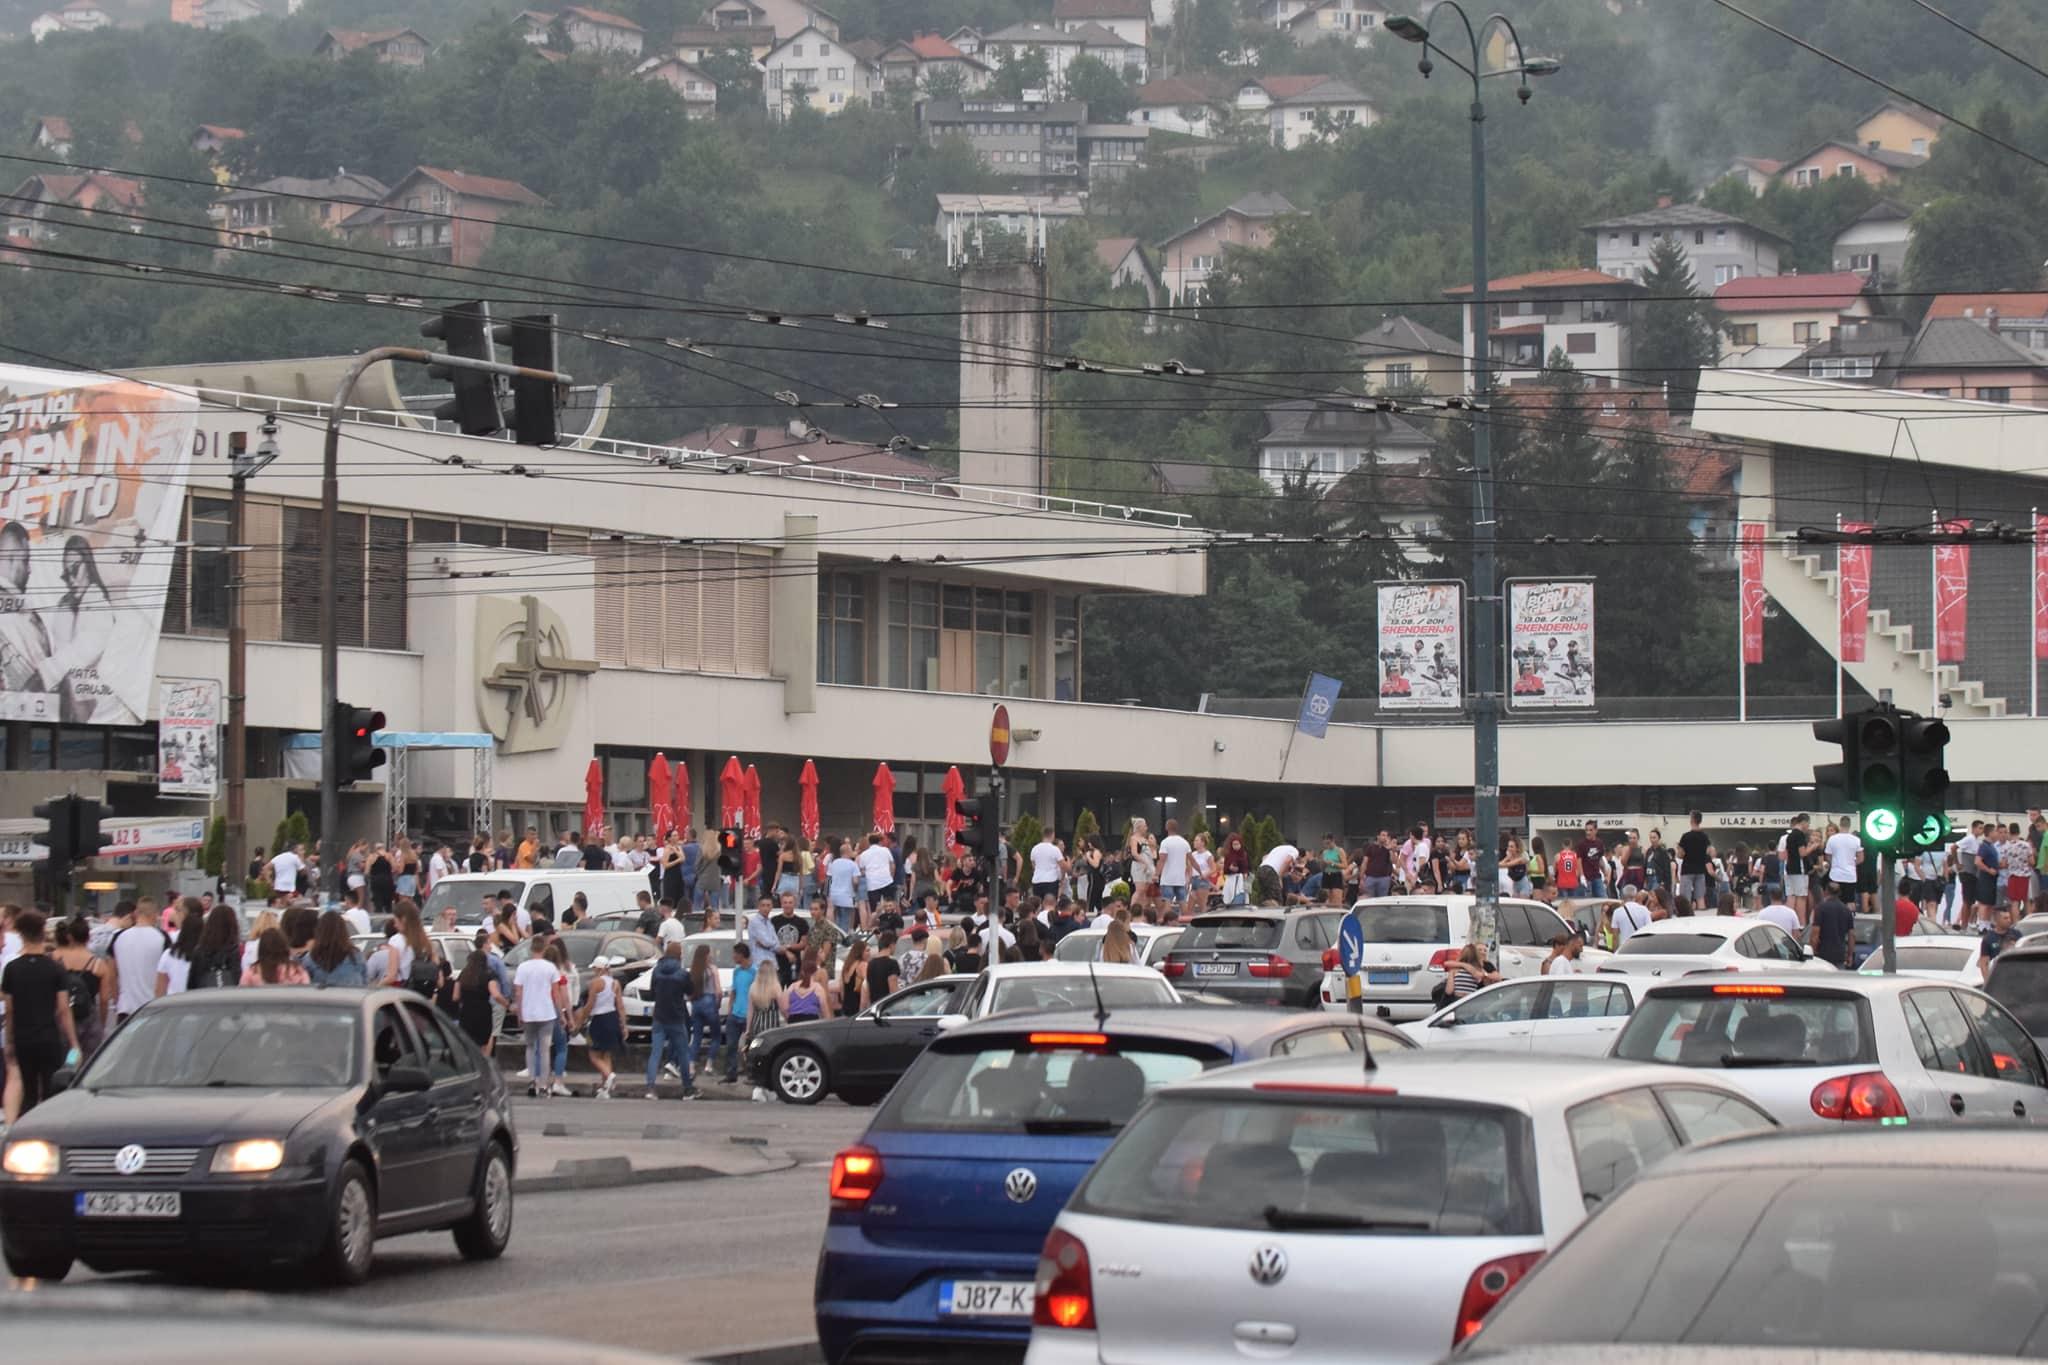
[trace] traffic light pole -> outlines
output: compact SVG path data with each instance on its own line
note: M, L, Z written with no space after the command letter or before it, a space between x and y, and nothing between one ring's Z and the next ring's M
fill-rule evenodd
M322 885L330 897L340 898L342 867L339 808L341 755L339 738L332 721L338 694L338 462L341 422L349 399L362 375L373 365L386 361L479 371L505 377L565 384L572 378L567 374L434 352L415 347L384 346L371 349L356 356L339 383L327 416L324 445L320 517L320 566L321 724L322 728L319 842Z
M1897 972L1896 939L1897 869L1895 854L1882 854L1879 881L1879 916L1883 974L1892 975Z

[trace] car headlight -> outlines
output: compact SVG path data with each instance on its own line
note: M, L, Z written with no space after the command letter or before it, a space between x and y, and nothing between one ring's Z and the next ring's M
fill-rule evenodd
M239 1174L254 1174L276 1170L283 1162L285 1149L282 1142L271 1139L251 1139L224 1144L217 1148L211 1166L212 1173Z
M55 1144L38 1140L21 1140L7 1143L0 1164L8 1174L26 1177L42 1177L56 1174L60 1167L60 1150Z

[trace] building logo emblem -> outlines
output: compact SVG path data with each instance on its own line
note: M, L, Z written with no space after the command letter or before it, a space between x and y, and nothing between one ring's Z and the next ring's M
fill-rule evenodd
M599 664L594 660L571 658L568 629L558 614L530 594L517 599L490 597L479 599L476 610L477 701L480 720L507 753L535 752L560 747L572 712L570 687L574 676L595 673Z

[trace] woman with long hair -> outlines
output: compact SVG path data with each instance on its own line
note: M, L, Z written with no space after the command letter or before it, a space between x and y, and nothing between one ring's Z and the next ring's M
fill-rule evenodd
M66 985L82 1060L92 1054L105 1036L107 1019L113 1005L109 961L92 953L89 946L91 931L89 922L81 915L56 923L51 957L66 971Z
M944 955L939 953L929 953L916 978L917 982L930 981L946 974L949 969Z
M41 666L43 683L59 692L60 719L68 723L89 723L95 720L102 698L93 692L77 693L73 688L74 673L88 679L103 660L111 667L110 649L118 657L116 635L119 614L98 569L93 548L85 536L69 535L61 552L59 573L63 588L57 603L39 612L51 653ZM103 700L118 705L118 699L109 694Z
M184 989L233 987L238 984L242 975L241 958L242 947L239 917L234 909L224 903L218 903L206 914L198 941L190 959Z
M1100 951L1100 962L1128 964L1133 961L1133 936L1127 920L1119 918L1113 920L1107 928Z
M366 984L364 963L353 942L346 919L338 913L321 913L316 926L312 946L304 960L310 984L320 986L361 986Z
M240 985L246 987L310 984L308 973L291 959L288 943L281 929L270 927L257 937L255 961L241 974Z
M802 952L797 973L787 992L787 1020L791 1023L820 1019L830 1016L830 992L825 973L821 972L819 954L816 949L807 947Z
M1225 839L1220 859L1222 870L1222 903L1225 907L1245 904L1248 900L1251 868L1251 861L1241 835L1233 831Z
M749 991L746 1027L740 1046L742 1057L751 1040L782 1026L788 1006L788 997L775 970L765 965L755 976ZM776 1097L774 1093L757 1085L752 1092L752 1099L758 1103L773 1102Z
M1535 835L1530 839L1526 876L1530 886L1532 895L1534 889L1539 889L1547 885L1549 880L1549 867L1547 853L1542 835Z
M366 878L367 890L374 912L379 916L390 915L396 895L396 865L391 852L380 842L374 845L366 862Z
M435 946L425 930L417 905L411 899L401 898L394 903L390 936L387 942L387 977L384 984L392 986L412 985L416 980L415 965L423 959L433 961L436 957ZM417 980L425 982L425 972L417 973ZM431 997L433 988L420 992Z
M1468 942L1457 958L1447 982L1447 997L1451 1000L1460 999L1502 979L1500 974L1490 968L1481 945Z
M494 1037L494 1020L505 1002L495 974L490 965L489 931L478 930L476 942L455 985L458 1025L488 1056Z
M281 917L275 909L264 908L251 923L242 949L241 968L245 972L257 962L259 938L268 929L281 927Z
M907 906L916 904L921 898L923 891L932 881L932 872L929 858L920 847L915 835L907 835L903 841L902 856L904 890L903 903Z
M1511 835L1507 838L1505 851L1501 857L1500 868L1507 876L1514 895L1528 897L1532 890L1528 873L1528 857L1524 852L1519 838Z
M700 943L694 949L688 971L691 1009L687 1021L687 1054L678 1065L686 1086L686 1093L693 1098L701 1093L694 1087L694 1075L703 1069L702 1058L707 1048L714 1048L720 1035L719 1002L721 988L717 970L711 963L710 944Z
M856 939L848 945L845 961L841 966L836 986L837 997L834 1003L834 1013L841 1015L858 1014L865 1006L868 948L866 940Z
M420 860L417 850L406 835L400 834L395 841L394 860L397 874L395 886L396 894L401 897L413 898L418 895Z

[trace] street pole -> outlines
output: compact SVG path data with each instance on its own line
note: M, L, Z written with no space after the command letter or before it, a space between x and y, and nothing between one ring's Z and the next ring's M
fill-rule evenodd
M239 890L245 889L244 870L248 853L246 803L246 680L245 573L247 558L243 549L247 478L238 468L233 472L228 531L229 574L229 647L226 752L223 756L227 794L224 881Z
M414 347L377 346L356 356L340 380L327 415L324 443L320 517L320 574L319 629L321 653L321 761L319 834L321 882L328 896L338 900L341 891L340 794L339 780L342 757L338 735L332 720L338 697L338 463L341 421L356 384L371 365L386 361L474 370L500 376L543 380L560 385L572 381L568 374L445 354Z
M1897 974L1895 909L1897 898L1897 873L1895 857L1889 853L1881 856L1879 884L1880 900L1878 904L1883 972L1888 975Z

